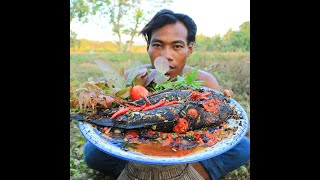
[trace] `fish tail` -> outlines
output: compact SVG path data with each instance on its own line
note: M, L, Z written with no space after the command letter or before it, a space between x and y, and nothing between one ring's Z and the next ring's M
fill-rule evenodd
M114 121L109 119L110 118L103 118L105 119L97 120L87 120L86 122L101 126L108 127L114 126L115 124L115 122Z
M112 126L114 126L115 122L109 118L105 118L98 120L89 119L85 119L86 115L84 114L80 114L81 113L77 114L70 114L70 120L82 121L90 123L95 125L111 127Z
M70 120L84 121L84 117L87 115L83 114L70 114Z

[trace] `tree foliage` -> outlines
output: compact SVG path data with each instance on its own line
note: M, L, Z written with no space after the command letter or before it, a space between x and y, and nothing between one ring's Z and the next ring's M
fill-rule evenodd
M246 21L248 22L245 22L239 26L239 31L234 31L230 28L222 38L219 34L212 37L205 36L201 34L196 36L197 40L195 48L195 49L203 51L221 51L225 52L230 51L250 51L250 21Z
M151 5L148 11L141 6L143 0L120 0L115 1L107 0L70 0L70 20L78 20L87 23L91 17L97 16L101 17L105 17L109 19L109 24L112 25L112 30L113 34L117 36L118 40L117 43L121 52L128 51L131 47L133 43L135 37L138 33L139 28L142 23L146 22L148 16L155 12L151 10L155 10L171 3L173 0L144 0L144 1ZM127 36L130 38L125 43L123 36Z
M77 35L74 31L70 30L70 48L73 47L74 51L75 52L76 52L76 48L80 48L80 40L77 39Z

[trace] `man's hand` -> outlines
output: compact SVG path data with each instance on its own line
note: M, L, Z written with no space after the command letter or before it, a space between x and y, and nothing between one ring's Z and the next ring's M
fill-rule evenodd
M234 96L234 94L232 90L224 89L224 91L223 92L225 97L229 97L233 98Z

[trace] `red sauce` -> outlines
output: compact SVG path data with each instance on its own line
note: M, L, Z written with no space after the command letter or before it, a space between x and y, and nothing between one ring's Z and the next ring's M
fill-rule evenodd
M158 156L169 157L179 157L189 155L205 149L205 147L197 146L193 148L187 149L179 149L175 147L174 146L175 151L171 145L165 146L163 146L159 143L148 143L146 144L139 144L137 147L137 149L133 149L133 151L136 151L142 153L146 155Z

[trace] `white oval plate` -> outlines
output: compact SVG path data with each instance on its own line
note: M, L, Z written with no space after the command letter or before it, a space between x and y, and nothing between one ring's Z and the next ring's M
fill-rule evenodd
M238 126L238 129L231 135L218 142L214 145L206 148L195 153L180 157L164 157L147 155L134 151L130 150L126 151L121 149L118 144L104 136L101 133L97 128L95 128L90 124L85 122L79 121L78 125L82 134L83 134L86 139L102 151L116 157L126 160L140 163L149 164L167 165L176 164L183 164L195 162L205 160L219 155L227 151L235 146L245 136L248 129L249 123L247 115L244 109L240 105L240 104L230 97L230 105L234 105L236 109L241 115L244 118L240 120L234 120L232 119L228 120L230 125L232 124ZM222 92L214 91L218 93Z

